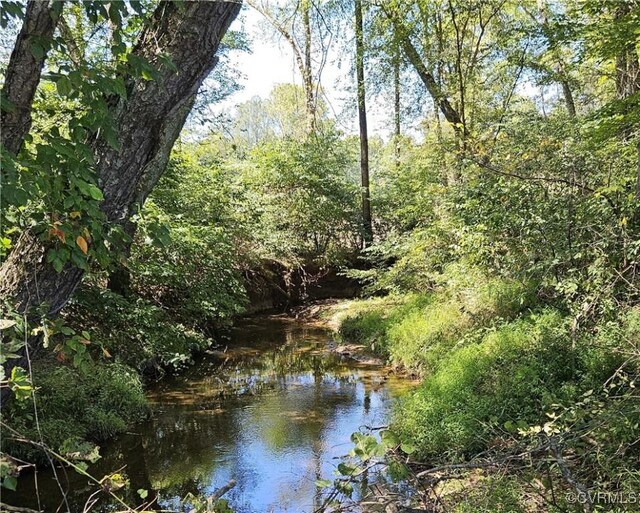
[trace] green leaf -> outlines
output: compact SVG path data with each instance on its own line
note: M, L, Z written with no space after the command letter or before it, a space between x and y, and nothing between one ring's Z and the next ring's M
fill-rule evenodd
M13 476L6 476L2 481L2 487L3 487L10 490L15 491L17 486L17 478Z
M333 481L325 479L320 479L315 482L317 488L327 488L332 486L333 485Z
M36 60L41 60L44 56L44 47L40 44L34 41L32 41L31 48L31 52L33 56Z
M357 472L361 470L359 466L352 464L343 462L338 465L337 469L340 474L344 476L352 476L356 474Z
M400 442L399 438L392 432L387 430L381 432L381 439L384 445L388 448L396 447Z
M414 453L417 449L417 448L413 443L409 442L405 442L401 444L400 449L406 454L410 454Z
M148 495L148 490L142 488L137 490L138 495L143 499L146 499Z
M59 273L61 272L64 266L64 262L56 258L52 263L53 266L56 272Z
M102 201L104 198L102 191L96 186L92 184L88 187L89 196L90 195L92 199L99 201Z
M56 87L59 94L63 96L69 96L73 89L70 79L66 76L61 76L56 83Z

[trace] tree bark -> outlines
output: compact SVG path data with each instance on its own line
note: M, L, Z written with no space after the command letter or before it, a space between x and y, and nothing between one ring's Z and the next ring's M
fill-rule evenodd
M568 114L572 118L576 117L576 110L575 103L570 85L566 78L562 78L561 82L563 93Z
M363 23L362 0L355 0L356 69L357 81L357 93L358 113L360 137L360 157L362 200L363 232L364 246L370 245L373 239L373 234L371 214L369 173L369 152L366 107L366 92L364 74L364 46Z
M0 132L2 136L2 144L7 151L13 155L18 154L31 127L31 116L33 100L39 83L43 66L50 48L50 44L60 15L62 4L51 0L30 0L27 5L24 21L15 43L6 72L2 93L3 99L8 100L10 106L7 110L3 110L0 125Z
M241 2L160 2L132 52L146 59L157 68L157 78L148 81L138 77L131 78L128 98L119 101L114 108L115 123L118 128L118 147L114 148L101 138L93 145L97 171L104 198L101 207L110 223L124 224L129 218L130 208L140 191L150 164L167 158L175 138L162 136L170 131L177 137L178 130L168 130L167 122L188 107L203 81L216 63L215 54L223 36L240 9ZM25 232L18 240L9 257L0 268L0 297L9 299L19 311L28 311L34 308L45 308L49 315L56 314L68 301L81 280L83 272L68 262L59 274L46 261L47 243L38 239L29 232ZM159 55L167 55L171 61L171 66L160 60Z
M304 48L305 64L303 72L303 78L306 101L307 130L310 135L316 132L316 103L314 90L311 55L312 39L310 16L311 3L310 0L303 0L302 5L303 16L304 38L305 46Z

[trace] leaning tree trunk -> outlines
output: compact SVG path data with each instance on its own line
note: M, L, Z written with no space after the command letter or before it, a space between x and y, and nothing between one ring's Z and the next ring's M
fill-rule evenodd
M3 110L0 123L0 132L2 136L2 145L6 151L13 155L18 153L31 126L31 116L33 100L40 80L42 70L60 14L62 4L51 0L30 0L27 5L24 21L11 54L5 75L5 80L2 90L3 100L9 101L9 106Z
M181 108L176 110L165 122L159 136L158 150L155 156L145 167L132 203L129 209L129 217L123 225L123 229L128 238L122 251L124 258L129 257L137 226L131 218L142 209L145 201L166 170L172 148L179 135L194 104L197 95L193 94L184 104ZM108 288L112 291L125 296L129 294L131 286L131 279L129 269L126 264L119 262L109 275L108 282Z
M156 159L166 158L179 131L173 130L174 141L169 141L163 135L167 130L168 121L184 110L216 63L215 55L222 38L241 7L241 2L161 2L133 50L135 54L148 60L157 68L156 80L148 81L137 77L131 80L127 100L121 100L114 108L114 120L119 133L117 150L100 138L94 145L94 153L99 183L105 196L101 207L110 223L125 224L129 218L131 206L140 190L148 165ZM9 257L0 268L0 297L9 299L20 311L46 306L46 310L50 315L58 312L67 303L84 274L69 262L58 274L45 260L47 244L26 231L18 240ZM158 56L167 56L171 62L170 66Z
M423 61L418 51L411 41L411 37L403 21L393 7L386 7L383 3L381 6L385 15L392 23L397 37L407 59L413 67L440 111L448 122L451 124L455 132L459 134L464 138L468 135L466 126L460 113L452 104L433 74L429 70Z

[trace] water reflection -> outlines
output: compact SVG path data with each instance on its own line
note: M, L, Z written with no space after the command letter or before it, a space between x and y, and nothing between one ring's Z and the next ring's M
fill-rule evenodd
M339 456L349 451L349 435L364 425L372 426L384 423L392 398L406 389L407 383L396 378L385 369L348 360L329 352L330 335L327 330L283 318L252 319L235 330L227 347L209 353L185 375L165 380L148 391L154 414L147 423L137 426L136 433L125 436L105 449L104 457L94 471L125 466L133 490L140 488L157 490L159 503L171 506L188 493L210 493L233 478L239 484L226 496L237 512L290 512L312 511L321 499L314 483L318 478L330 476ZM83 495L74 483L78 504Z

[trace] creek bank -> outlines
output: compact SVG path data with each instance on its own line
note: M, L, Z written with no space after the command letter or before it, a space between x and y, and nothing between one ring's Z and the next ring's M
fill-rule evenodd
M287 266L277 261L266 261L257 269L245 272L245 286L248 298L246 314L256 314L270 312L282 312L296 309L302 305L330 299L344 299L356 297L362 288L357 280L342 275L338 268L309 264L292 267Z
M231 315L235 308L226 305L228 312L214 323L204 319L193 318L172 297L161 290L149 290L144 297L132 291L126 296L115 293L97 282L83 284L63 314L57 328L50 328L50 349L41 351L33 365L34 384L37 388L40 427L44 440L53 450L73 452L86 441L100 444L125 431L148 416L149 410L144 390L155 382L183 373L208 352L223 351L229 339L232 322L245 322L246 316ZM356 293L355 283L339 275L338 270L308 266L284 276L284 267L271 263L271 281L267 281L270 273L260 272L262 287L252 287L256 281L246 283L247 296L264 299L245 309L252 315L269 310L284 311L286 306L299 305L306 297L323 298L330 294L348 295ZM31 420L34 412L30 401L11 401L2 414L11 426L31 440L40 436ZM22 459L44 465L50 463L45 455L30 446L3 440L1 449ZM76 349L67 342L74 337L82 337L83 360L78 360Z

